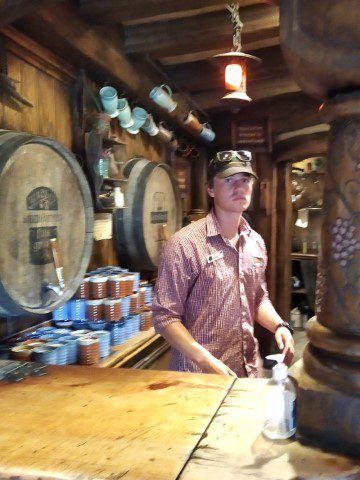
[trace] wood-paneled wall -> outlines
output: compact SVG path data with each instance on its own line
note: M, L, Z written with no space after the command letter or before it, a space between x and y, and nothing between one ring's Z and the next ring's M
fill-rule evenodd
M6 43L8 76L17 81L17 91L27 98L34 106L30 107L25 106L15 109L9 102L8 98L3 96L0 105L0 124L2 129L17 130L45 136L51 136L71 149L72 143L71 105L71 87L75 77L75 69L71 69L64 61L8 26L3 32L6 36Z

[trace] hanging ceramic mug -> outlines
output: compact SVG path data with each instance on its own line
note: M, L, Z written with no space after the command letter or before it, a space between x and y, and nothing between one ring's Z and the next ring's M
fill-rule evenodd
M120 98L118 101L118 116L119 122L121 127L126 128L133 126L134 122L134 121L131 114L131 110L129 106L128 102L126 98Z
M170 143L173 138L173 131L169 130L165 123L166 122L161 121L160 123L159 121L159 138L163 141L167 143Z
M150 114L149 113L142 127L141 128L145 131L151 136L155 136L159 133L159 129L153 119L152 115Z
M148 112L144 109L140 107L135 107L132 111L132 118L134 123L131 127L127 128L127 131L132 134L136 134L138 133L140 128L145 122L147 118L148 114Z
M174 136L176 135L173 135L171 140L170 142L170 146L173 151L176 151L179 147L179 143L176 137Z
M177 106L177 102L174 101L172 97L172 91L170 87L166 84L162 84L162 85L154 87L150 92L149 97L156 103L161 107L165 109L169 112L174 111Z
M183 121L184 125L188 128L196 133L200 133L201 132L203 127L202 126L194 111L190 111L185 117Z
M209 142L212 142L215 138L215 132L213 131L211 126L207 123L205 123L204 125L203 123L202 129L200 133L200 137Z
M112 118L116 117L118 114L118 95L117 91L114 87L110 86L105 86L100 89L99 93L102 106L105 112Z

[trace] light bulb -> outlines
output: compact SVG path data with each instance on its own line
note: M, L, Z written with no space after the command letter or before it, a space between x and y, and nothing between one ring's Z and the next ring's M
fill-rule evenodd
M225 88L229 90L239 90L241 86L242 82L243 71L241 66L238 64L228 64L225 69Z

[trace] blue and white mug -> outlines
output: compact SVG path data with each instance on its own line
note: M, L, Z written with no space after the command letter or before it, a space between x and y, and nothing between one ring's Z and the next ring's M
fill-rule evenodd
M170 87L166 84L162 84L162 85L154 87L150 92L149 97L156 103L161 107L165 109L169 112L174 111L177 106L177 102L174 101L172 97L172 91Z
M134 122L133 117L132 119L131 111L130 107L126 98L120 98L118 101L118 116L119 122L121 127L126 128L133 126Z
M215 133L212 129L211 125L207 123L204 123L202 129L200 133L200 137L209 142L212 142L215 138L216 134Z
M118 93L116 89L111 86L105 86L100 89L99 94L102 106L105 112L112 118L116 117L118 114Z
M159 129L154 120L151 114L148 114L147 118L142 127L141 128L151 136L155 136L159 133Z
M144 109L140 107L135 107L132 111L132 118L134 123L131 127L127 128L127 131L132 134L137 134L139 131L140 127L142 127L146 120L148 115L148 112Z

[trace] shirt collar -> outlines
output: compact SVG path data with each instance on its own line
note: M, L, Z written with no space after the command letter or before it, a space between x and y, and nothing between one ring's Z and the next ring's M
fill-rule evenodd
M222 235L220 226L218 221L216 217L214 209L213 209L207 214L206 219L207 236L209 237L218 235ZM243 234L243 235L248 234L249 236L251 232L251 228L247 221L246 221L244 217L242 217L240 223L240 235Z

